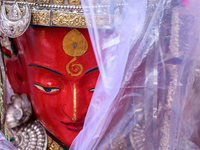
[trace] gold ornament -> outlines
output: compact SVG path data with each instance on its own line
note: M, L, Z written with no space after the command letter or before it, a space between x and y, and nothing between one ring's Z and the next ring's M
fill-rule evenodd
M72 64L77 60L77 56L81 56L86 53L86 52L88 49L88 45L87 41L81 32L80 33L77 29L73 29L64 37L63 42L63 49L67 55L74 57L66 66L67 73L71 76L80 76L83 71L83 66L80 64Z
M80 5L81 1L80 3L80 0L69 0L69 4L76 5Z
M64 150L61 146L54 141L50 136L47 136L48 142L47 146L47 150Z
M67 55L75 57L80 56L82 56L88 49L88 45L87 41L81 32L80 33L77 29L73 29L64 37L63 42L63 49Z

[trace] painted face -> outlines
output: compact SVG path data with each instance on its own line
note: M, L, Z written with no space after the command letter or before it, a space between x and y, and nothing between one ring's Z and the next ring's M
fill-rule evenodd
M89 36L88 31L84 29L56 28L33 27L29 27L25 34L20 37L15 39L16 46L19 52L18 57L13 57L11 60L7 61L8 74L11 85L16 93L26 93L30 99L35 113L37 117L46 129L63 143L69 146L82 128L87 111L95 86L99 73Z

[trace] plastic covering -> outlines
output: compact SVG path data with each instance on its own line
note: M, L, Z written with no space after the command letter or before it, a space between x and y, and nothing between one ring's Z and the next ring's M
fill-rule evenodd
M11 143L7 141L3 133L0 131L0 150L16 150L18 149L14 147Z
M88 3L82 0L90 35L95 53L100 72L100 76L97 83L95 90L85 121L84 128L73 142L70 148L72 150L104 150L102 149L144 150L189 149L187 150L199 149L200 138L199 134L200 128L200 118L198 114L200 111L199 91L200 79L195 82L195 75L200 78L200 74L196 65L196 61L199 55L199 35L200 21L199 17L200 13L200 0L189 0L119 0L111 1L111 4L103 7L98 7L98 2L89 1ZM106 16L113 20L102 28L99 22L99 16Z

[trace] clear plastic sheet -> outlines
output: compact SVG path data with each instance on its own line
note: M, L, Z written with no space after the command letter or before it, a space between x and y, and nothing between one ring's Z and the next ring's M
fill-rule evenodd
M200 0L193 0L189 1L185 0L123 0L110 1L110 4L100 8L97 1L86 1L82 0L90 35L100 72L100 76L97 83L95 90L85 121L84 128L73 142L70 148L72 150L108 150L113 149L134 150L147 150L186 149L190 150L195 149L199 149L198 145L199 141L198 130L200 126L198 116L200 103L198 101L198 92L195 93L193 84L195 79L196 61L198 57L200 20L199 18L200 12L199 8L200 4ZM101 18L103 15L112 20L107 24L101 24ZM196 99L196 103L192 103Z
M17 148L13 146L10 142L7 141L3 133L0 131L0 150L17 150Z

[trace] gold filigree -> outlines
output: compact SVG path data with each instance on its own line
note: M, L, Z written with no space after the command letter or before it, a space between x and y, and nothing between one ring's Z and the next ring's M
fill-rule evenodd
M64 0L53 0L53 3L62 4L64 3Z
M47 144L47 150L65 150L57 143L49 136L47 136L48 141Z
M40 0L41 3L49 3L51 1L49 0Z
M49 136L47 136L47 142L48 140L47 145L48 148L51 147L51 143L53 142L52 138Z
M50 13L46 11L32 11L31 16L31 23L39 25L49 25L49 23Z
M5 135L5 136L9 141L10 139L10 135L8 133L8 128L4 120L5 118L5 107L6 107L5 105L6 101L5 103L4 98L3 85L4 84L0 83L0 129Z
M63 26L79 27L87 27L86 22L84 15L80 14L73 14L61 12L53 12L53 17L52 15L53 19L52 17L53 23L54 25Z
M80 64L71 64L77 60L77 57L75 57L67 64L66 68L67 72L70 76L77 76L81 75L81 74L83 71L83 66ZM72 73L70 70L70 64L71 66Z
M33 10L31 12L31 24L37 25L54 26L74 27L78 27L82 28L93 27L93 25L90 16L88 16L88 24L86 24L85 15L83 14L76 14L63 12L51 11ZM111 26L113 22L113 16L109 15L105 16L106 15L95 15L95 22L97 27L99 28L106 26ZM10 11L11 7L7 6L6 7L6 11L7 13ZM24 10L25 9L20 9L23 14ZM50 1L48 0L41 0L44 1Z
M80 3L80 0L69 0L69 4L78 5L80 5L81 1Z
M73 103L74 111L74 121L76 121L76 100L77 102L76 95L76 84L74 82L73 86L74 90L74 105Z

